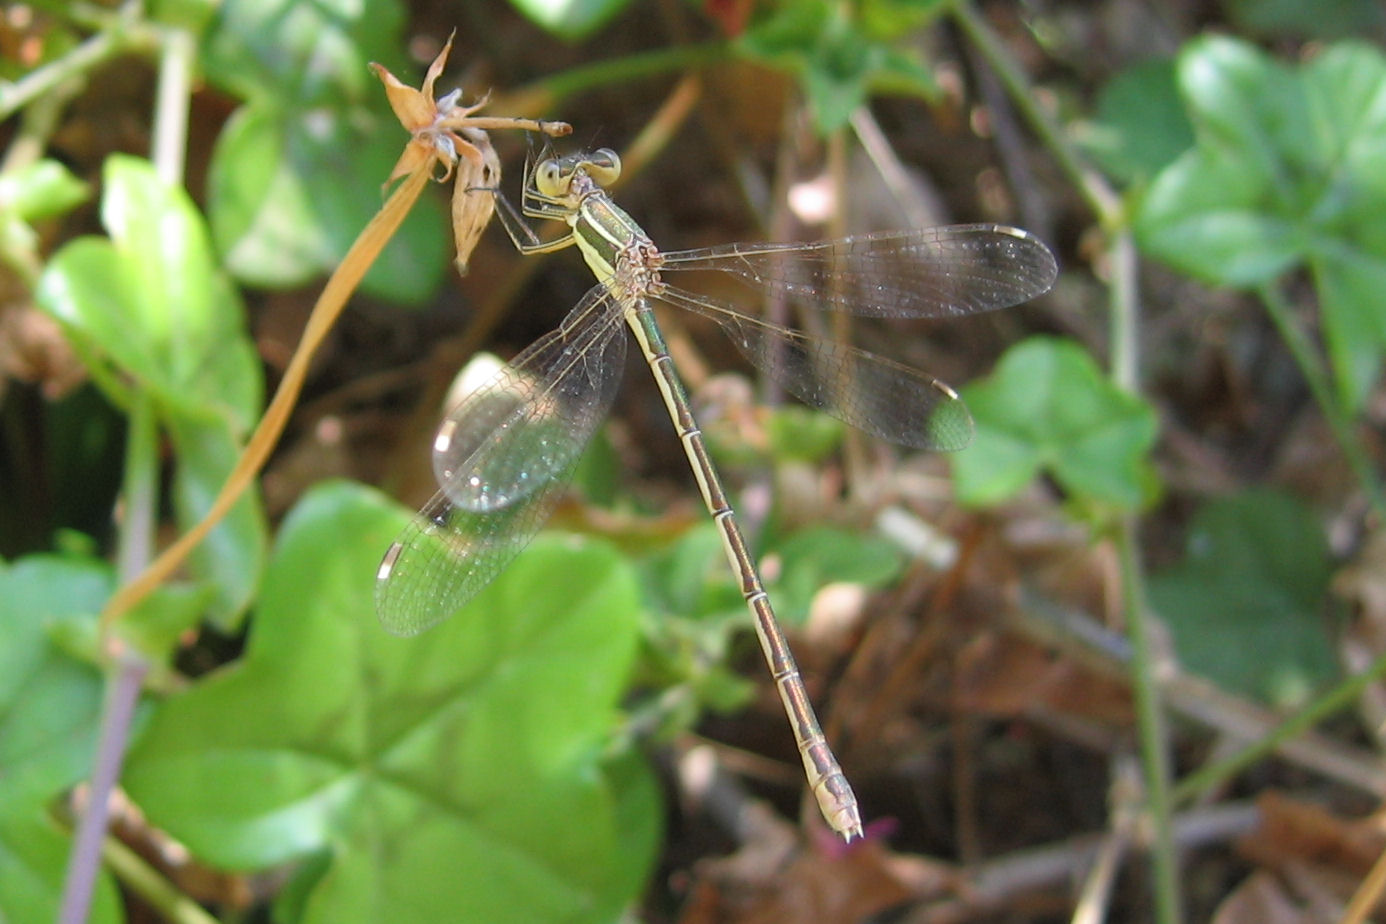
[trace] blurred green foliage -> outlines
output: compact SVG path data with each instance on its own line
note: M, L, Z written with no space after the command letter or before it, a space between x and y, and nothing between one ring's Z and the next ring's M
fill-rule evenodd
M1334 679L1338 673L1332 639L1328 589L1332 568L1327 542L1312 510L1288 495L1263 488L1212 501L1197 512L1190 527L1183 562L1157 575L1151 582L1151 602L1169 626L1182 667L1213 680L1226 690L1242 693L1284 708L1299 706Z

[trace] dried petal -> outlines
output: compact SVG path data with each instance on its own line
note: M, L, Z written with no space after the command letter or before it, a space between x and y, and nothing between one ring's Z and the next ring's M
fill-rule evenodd
M451 209L456 251L455 264L460 275L467 275L470 255L493 214L495 206L495 190L500 186L501 170L499 158L484 130L464 127L461 131L480 155L478 161L466 156L458 161Z

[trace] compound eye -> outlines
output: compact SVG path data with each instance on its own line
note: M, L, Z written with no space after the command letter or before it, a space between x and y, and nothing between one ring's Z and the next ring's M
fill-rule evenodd
M538 192L547 196L561 196L566 194L571 177L571 170L565 171L556 159L551 158L540 163L535 170L535 187Z
M620 158L614 150L603 148L589 154L585 166L587 172L597 184L604 187L610 185L619 177L621 170Z

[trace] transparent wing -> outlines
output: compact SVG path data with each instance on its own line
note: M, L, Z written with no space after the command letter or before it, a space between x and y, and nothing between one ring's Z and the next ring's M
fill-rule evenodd
M815 308L844 311L863 316L910 318L959 316L1015 305L1047 292L1057 276L1057 265L1051 252L1042 242L1023 230L1000 225L976 224L871 234L811 243L759 244L739 243L663 254L662 274L687 270L718 271L735 277L754 290L781 294Z
M757 367L800 400L876 437L920 449L956 451L972 440L974 425L964 403L950 386L922 372L849 345L819 339L747 316L713 299L668 286L658 297L669 304L699 313L718 323L743 354Z
M446 471L438 492L413 519L387 551L378 570L375 597L378 617L387 630L397 635L414 635L451 616L496 576L526 546L550 514L594 430L610 409L624 363L625 343L619 306L603 288L594 287L557 329L540 339L446 417L434 445L435 470Z

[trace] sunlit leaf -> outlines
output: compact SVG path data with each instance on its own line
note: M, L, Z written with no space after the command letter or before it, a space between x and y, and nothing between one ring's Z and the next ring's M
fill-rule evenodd
M319 106L337 108L348 102L361 102L379 87L367 66L372 61L397 62L405 16L399 0L316 0L310 4L294 0L234 0L219 5L219 14L207 36L203 64L209 81L231 90L241 98L264 102L268 97L302 113Z
M511 0L513 6L536 24L558 37L570 41L578 41L592 34L629 4L629 0Z
M37 295L40 305L55 317L88 360L112 368L106 382L129 378L154 394L161 405L201 413L214 409L240 431L247 430L258 413L262 389L258 360L246 334L243 307L214 262L204 223L184 192L164 184L147 161L116 154L107 160L101 213L111 238L82 237L68 244L54 256L42 277Z
M213 259L206 229L185 193L164 183L145 160L113 155L105 171L102 215L111 239L88 237L76 239L56 254L39 283L39 303L57 319L115 401L127 404L134 400L152 400L161 423L170 431L180 460L175 473L175 496L182 526L190 527L206 510L239 451L239 442L259 414L263 374L246 330L242 305ZM259 577L266 529L253 491L245 496L193 556L199 575L211 579L218 595L210 616L228 626L250 600Z
M225 128L215 149L209 177L209 214L218 244L231 271L244 283L271 289L305 285L333 271L357 235L381 205L380 190L403 143L390 115L371 116L372 129L349 125L341 113L326 109L303 111L283 108L276 102L244 106ZM440 205L429 196L417 204L363 281L362 291L413 305L433 296L448 265L448 238Z
M27 223L64 214L86 199L89 194L88 185L77 179L65 166L54 160L44 159L0 175L0 215L17 218Z
M126 785L153 820L175 834L206 862L234 869L253 869L314 856L301 896L304 921L456 920L513 921L610 921L640 888L651 859L658 811L647 768L629 753L607 750L636 645L639 608L635 579L617 555L602 545L540 538L460 614L425 635L405 640L385 634L374 615L372 584L380 555L404 523L404 512L357 485L333 484L313 490L286 520L265 581L246 657L163 706L130 759Z
M101 674L65 655L48 637L50 621L66 617L93 620L114 584L109 567L100 562L37 555L8 565L0 561L0 622L5 636L0 646L0 921L56 921L71 839L49 816L50 803L90 771L101 698ZM89 920L109 924L123 920L117 893L109 875L99 875Z

